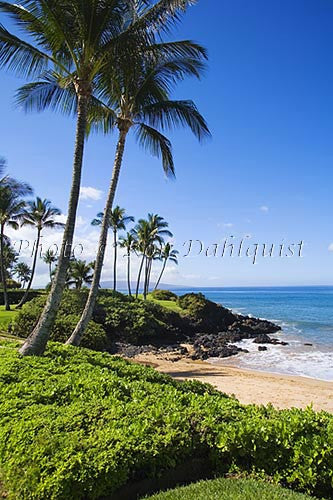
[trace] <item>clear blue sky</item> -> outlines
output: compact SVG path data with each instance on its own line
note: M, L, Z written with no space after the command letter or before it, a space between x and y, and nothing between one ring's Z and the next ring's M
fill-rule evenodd
M165 180L159 161L142 152L133 140L129 140L116 201L137 218L156 211L169 221L178 249L187 239L201 239L206 245L221 242L224 237L234 235L237 242L243 235L251 235L250 243L272 244L305 242L303 257L262 259L254 266L249 258L208 258L204 256L181 258L178 271L171 270L165 280L173 283L209 286L333 284L333 254L328 249L333 240L332 222L333 148L333 71L332 58L333 36L333 3L326 0L255 0L200 0L198 5L190 9L175 33L174 38L193 38L208 47L210 59L207 74L201 82L188 81L179 87L174 96L194 100L208 121L213 135L213 139L200 146L188 132L180 131L171 135L177 168L176 182ZM11 174L29 181L34 187L37 194L50 199L66 213L72 161L74 125L72 120L50 113L26 115L13 107L13 94L21 81L1 71L1 89L0 154L7 157ZM83 186L107 191L114 152L114 137L92 136L88 142L84 165ZM90 228L83 225L104 207L102 200L81 200L80 211L83 220L77 234L88 234ZM9 27L8 21L1 17L2 23Z

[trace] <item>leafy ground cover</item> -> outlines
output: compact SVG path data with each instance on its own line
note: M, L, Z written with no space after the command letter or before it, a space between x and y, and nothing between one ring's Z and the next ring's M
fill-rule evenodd
M45 356L41 358L20 358L16 346L7 341L0 346L0 482L10 498L17 500L24 499L99 499L114 492L127 483L155 477L194 458L201 458L210 464L211 470L220 476L226 473L255 473L270 476L274 482L311 494L332 498L333 416L323 412L317 413L310 408L306 410L293 409L279 411L271 407L246 406L206 385L196 382L178 382L150 368L131 363L108 354L56 344L50 345Z
M250 479L231 479L219 478L219 479L208 481L203 481L184 487L178 488L145 498L148 500L240 500L309 500L315 498L306 495L290 491L280 487Z
M7 311L5 310L5 306L0 306L0 332L4 332L8 330L8 325L12 322L18 313L18 311L14 309Z

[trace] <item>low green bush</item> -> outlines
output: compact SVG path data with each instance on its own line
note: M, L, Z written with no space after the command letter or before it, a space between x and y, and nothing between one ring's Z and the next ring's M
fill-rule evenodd
M107 332L110 337L120 337L124 340L129 342L136 343L140 341L143 337L157 337L162 335L170 329L168 321L169 313L160 306L149 301L137 300L126 300L115 298L100 301L99 306L104 308L105 316L104 325Z
M178 301L178 296L174 293L168 290L163 290L157 289L150 293L150 294L154 299L159 300Z
M148 500L238 500L309 500L314 497L290 491L277 486L249 479L231 479L219 478L219 479L207 481L201 481L197 483L158 494L145 498Z
M195 457L206 461L216 474L247 472L270 476L272 481L308 493L331 498L333 493L333 416L324 412L316 413L310 407L306 410L294 409L278 411L272 407L246 406L199 382L180 383L150 368L127 362L103 353L51 343L43 358L20 357L14 348L0 347L0 482L9 499L60 500L100 499L109 496L127 483L155 477Z
M8 293L9 304L13 305L18 304L24 295L25 294L25 290L21 289L9 289L7 293ZM41 295L44 294L44 290L37 290L31 289L33 290L29 290L27 300L28 301L32 300L32 299ZM3 292L4 291L0 290L0 306L4 305L4 301Z
M65 342L75 327L80 318L87 296L87 292L69 291L65 291L54 326L51 331L50 339L59 342ZM46 296L40 296L25 304L12 321L9 327L10 333L25 339L33 329L36 324L45 304ZM106 333L103 327L91 320L82 341L81 346L97 350L105 350L108 346L108 341Z
M199 331L214 333L222 331L232 324L235 320L233 313L229 310L216 303L209 300L201 293L189 293L179 297L178 302L179 306L183 309L184 313L191 319L194 327Z
M101 291L87 334L83 337L82 346L100 350L105 348L105 340L107 336L110 341L118 339L132 343L139 343L143 338L162 337L164 334L179 330L177 323L181 321L178 315L150 301L136 300L117 292ZM68 337L83 309L87 298L87 291L65 290L57 316L56 324L51 333L51 340L62 342ZM25 338L33 328L38 320L46 301L46 295L34 299L25 305L11 323L10 328L10 333ZM96 343L93 342L93 335L96 331ZM103 330L105 338L101 343Z

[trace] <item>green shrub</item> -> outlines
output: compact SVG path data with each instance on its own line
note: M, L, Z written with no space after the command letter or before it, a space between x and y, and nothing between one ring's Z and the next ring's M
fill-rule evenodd
M120 337L124 340L134 343L138 342L145 337L155 337L160 336L170 330L170 326L167 322L168 312L160 306L148 301L113 298L112 299L102 300L99 303L100 307L103 306L104 310L105 318L103 323L109 336L113 337L116 336Z
M14 289L20 290L21 288L21 284L13 279L7 279L7 290Z
M54 326L51 331L50 339L59 342L65 342L75 327L80 318L87 296L87 292L69 291L65 291ZM12 334L24 338L26 338L33 329L36 324L45 304L46 296L41 296L24 305L11 323L9 329ZM107 348L108 344L106 333L103 327L91 320L82 341L81 346L97 350L103 350Z
M21 289L9 289L8 291L8 295L9 303L12 305L18 304L22 298L25 293L25 290ZM28 301L32 300L32 299L41 295L44 294L44 290L29 290L27 300ZM0 305L4 305L3 291L1 289L0 292Z
M310 408L304 411L297 409L279 411L271 407L245 406L209 387L198 383L180 383L149 368L88 350L52 344L43 358L19 357L15 348L0 347L0 483L12 499L88 500L107 497L129 481L153 478L195 457L204 459L215 473L240 472L270 476L272 481L312 494L332 498L333 428L333 416L323 412L317 413Z
M106 348L106 335L111 341L117 339L134 343L140 342L143 338L160 337L167 333L178 331L177 320L180 321L179 316L150 301L135 300L125 295L116 292L102 291L99 297L87 335L83 337L82 346L98 350ZM83 309L87 298L87 291L65 290L57 316L56 324L51 333L51 340L62 342L68 337ZM10 325L10 332L15 335L24 338L29 334L38 320L46 301L46 296L41 296L24 305ZM93 332L96 332L96 344L92 342ZM102 329L105 334L102 342ZM91 336L88 341L87 336Z
M219 479L207 481L201 481L191 485L160 493L147 498L147 500L208 500L212 499L217 500L309 500L313 497L290 491L277 486L249 479L231 479L219 478Z
M179 297L178 302L179 305L193 322L193 326L198 330L214 333L220 331L222 331L232 324L235 320L233 313L228 309L225 308L220 305L206 299L204 295L200 293L190 293Z
M177 301L178 297L176 294L168 290L162 290L156 289L158 290L154 290L150 295L155 299L158 300L162 300Z

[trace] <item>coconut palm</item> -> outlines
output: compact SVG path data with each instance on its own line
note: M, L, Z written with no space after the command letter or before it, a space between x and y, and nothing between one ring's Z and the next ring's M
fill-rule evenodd
M112 208L121 169L127 136L130 131L134 130L139 144L155 156L162 158L162 164L166 175L174 176L174 163L170 140L162 133L165 128L184 126L189 127L196 137L201 140L209 135L207 124L192 101L171 101L169 95L173 84L189 75L199 76L203 68L202 60L206 54L200 46L194 46L191 56L176 54L171 49L169 53L155 46L147 48L146 53L130 60L127 55L126 61L121 60L119 66L110 68L103 76L105 100L104 107L95 110L96 116L92 115L92 121L96 120L97 129L102 127L105 133L116 128L118 132L118 138L112 176L110 184L102 223L94 278L86 306L80 320L68 343L78 344L91 317L96 300L101 273L104 260L109 218Z
M148 214L148 220L140 219L133 232L137 240L137 247L142 256L138 274L136 290L136 298L138 296L142 272L145 264L145 276L143 290L144 298L146 298L147 291L148 269L149 258L151 257L151 248L157 245L160 246L164 243L164 236L173 237L172 233L168 229L168 223L160 216L156 214Z
M74 285L76 290L81 290L84 284L91 284L93 277L93 267L94 263L87 264L86 261L78 260L73 260L70 264L68 271L67 286L71 286Z
M117 280L117 247L118 231L126 229L126 225L130 222L134 222L134 217L125 214L125 209L116 206L111 212L108 223L108 227L112 229L113 233L114 258L113 287L114 292L116 290ZM103 221L104 214L102 212L96 215L98 216L92 222L92 226L101 226Z
M23 262L19 262L14 268L13 272L18 278L21 284L22 288L25 288L25 284L29 282L31 275L31 270L29 266L25 263Z
M120 237L120 247L126 249L127 263L127 279L129 296L131 297L132 296L131 289L131 278L130 274L131 268L131 254L134 250L135 252L137 242L135 237L133 233L131 232L127 232L126 236L124 236Z
M146 254L146 259L145 288L145 295L149 294L149 289L151 277L152 268L153 262L158 260L159 262L161 259L161 245L158 245L154 244L148 247Z
M52 281L53 273L52 265L56 263L57 261L57 259L56 252L50 249L48 249L43 256L43 260L49 267L49 271L50 281Z
M28 202L22 213L22 226L29 226L36 229L36 239L34 249L34 253L31 272L31 276L26 289L25 293L17 307L20 309L26 300L34 278L38 255L41 236L44 229L49 229L64 228L64 224L56 220L57 216L61 215L61 211L57 208L52 206L50 201L45 199L43 200L37 196L36 200Z
M154 289L155 290L157 289L159 285L163 275L168 261L172 262L177 265L178 264L178 260L177 255L180 253L176 250L174 250L172 244L168 243L166 243L162 248L160 253L160 257L163 261L163 265L158 279Z
M8 299L7 288L7 277L5 261L5 251L6 243L5 228L8 226L16 230L19 228L19 221L21 220L24 207L25 207L25 202L7 185L0 187L0 256L1 278L3 289L5 310L9 311L10 307Z
M114 64L117 59L120 48L126 46L126 51L137 51L146 41L154 39L156 32L169 27L173 19L177 20L180 12L193 3L193 0L161 0L152 6L145 6L149 2L137 0L107 0L103 1L91 0L66 0L62 1L46 0L22 0L21 5L0 1L0 11L9 15L14 23L24 35L23 40L7 30L4 26L0 25L0 65L24 77L38 77L39 81L30 83L19 92L17 99L26 109L36 109L41 111L48 107L68 113L75 112L77 119L71 189L68 208L68 215L56 273L46 305L35 328L19 352L24 355L43 354L60 303L66 279L66 273L69 265L79 198L88 109L98 94L99 79L104 66Z

